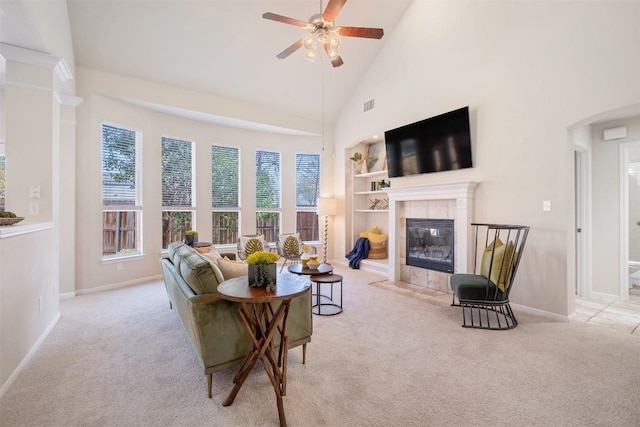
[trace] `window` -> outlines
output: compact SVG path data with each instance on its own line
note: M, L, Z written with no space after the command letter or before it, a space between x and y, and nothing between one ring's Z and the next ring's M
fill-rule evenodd
M280 195L281 184L280 165L280 153L265 151L256 151L256 233L264 235L265 241L275 242L280 231L280 210L281 206Z
M319 194L320 178L320 154L296 154L296 230L303 241L319 241L318 220L316 211Z
M121 256L141 253L141 230L140 226L142 213L140 185L139 149L141 135L135 131L108 125L103 125L102 134L103 216L103 256Z
M211 156L212 160L212 244L234 244L238 241L239 205L239 150L236 148L220 146L212 146Z
M192 229L194 215L193 190L194 186L193 169L193 142L163 137L162 143L162 246L166 249L171 241L183 241L186 231Z

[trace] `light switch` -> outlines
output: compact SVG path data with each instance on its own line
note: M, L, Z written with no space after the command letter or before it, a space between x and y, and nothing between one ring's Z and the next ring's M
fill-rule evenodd
M547 212L550 211L551 211L551 201L546 200L544 201L543 202L543 211Z
M41 197L41 187L38 185L30 185L29 190L29 198L32 199L40 199Z

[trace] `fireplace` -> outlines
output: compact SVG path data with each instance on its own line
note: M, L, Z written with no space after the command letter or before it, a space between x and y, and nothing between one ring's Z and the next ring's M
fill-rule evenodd
M453 273L455 265L454 258L454 220L446 219L436 219L406 218L406 265L412 266L449 273Z

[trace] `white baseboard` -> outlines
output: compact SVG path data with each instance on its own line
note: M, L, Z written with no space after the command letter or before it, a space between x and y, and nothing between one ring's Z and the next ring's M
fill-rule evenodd
M61 317L60 311L55 316L52 321L34 344L30 350L23 359L8 379L2 386L0 389L0 400L5 395L11 386L26 367L42 345L57 324Z
M164 276L160 275L151 276L112 284L91 288L83 289L79 289L75 291L75 296L94 293L107 291L135 285L156 280L162 280Z
M620 301L620 297L619 295L611 294L600 292L593 292L592 290L591 294L591 298L595 298L604 300L612 302L616 301Z
M513 303L509 303L514 310L534 315L551 319L551 320L568 322L570 317L550 312L530 307Z
M64 293L60 293L59 295L59 299L70 299L75 297L76 296L76 292L66 292Z

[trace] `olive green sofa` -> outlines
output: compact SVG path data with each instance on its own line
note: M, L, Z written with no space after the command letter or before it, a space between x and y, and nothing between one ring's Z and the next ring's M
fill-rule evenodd
M172 242L168 248L168 256L160 259L166 289L170 302L170 307L176 311L198 357L207 379L208 397L212 396L212 374L217 371L230 368L241 363L251 350L251 341L240 317L238 304L224 300L217 292L217 285L226 279L216 264L192 248L181 242ZM310 290L302 295L293 299L290 308L287 326L289 349L302 345L302 363L306 360L306 344L310 342L312 333L311 294Z

